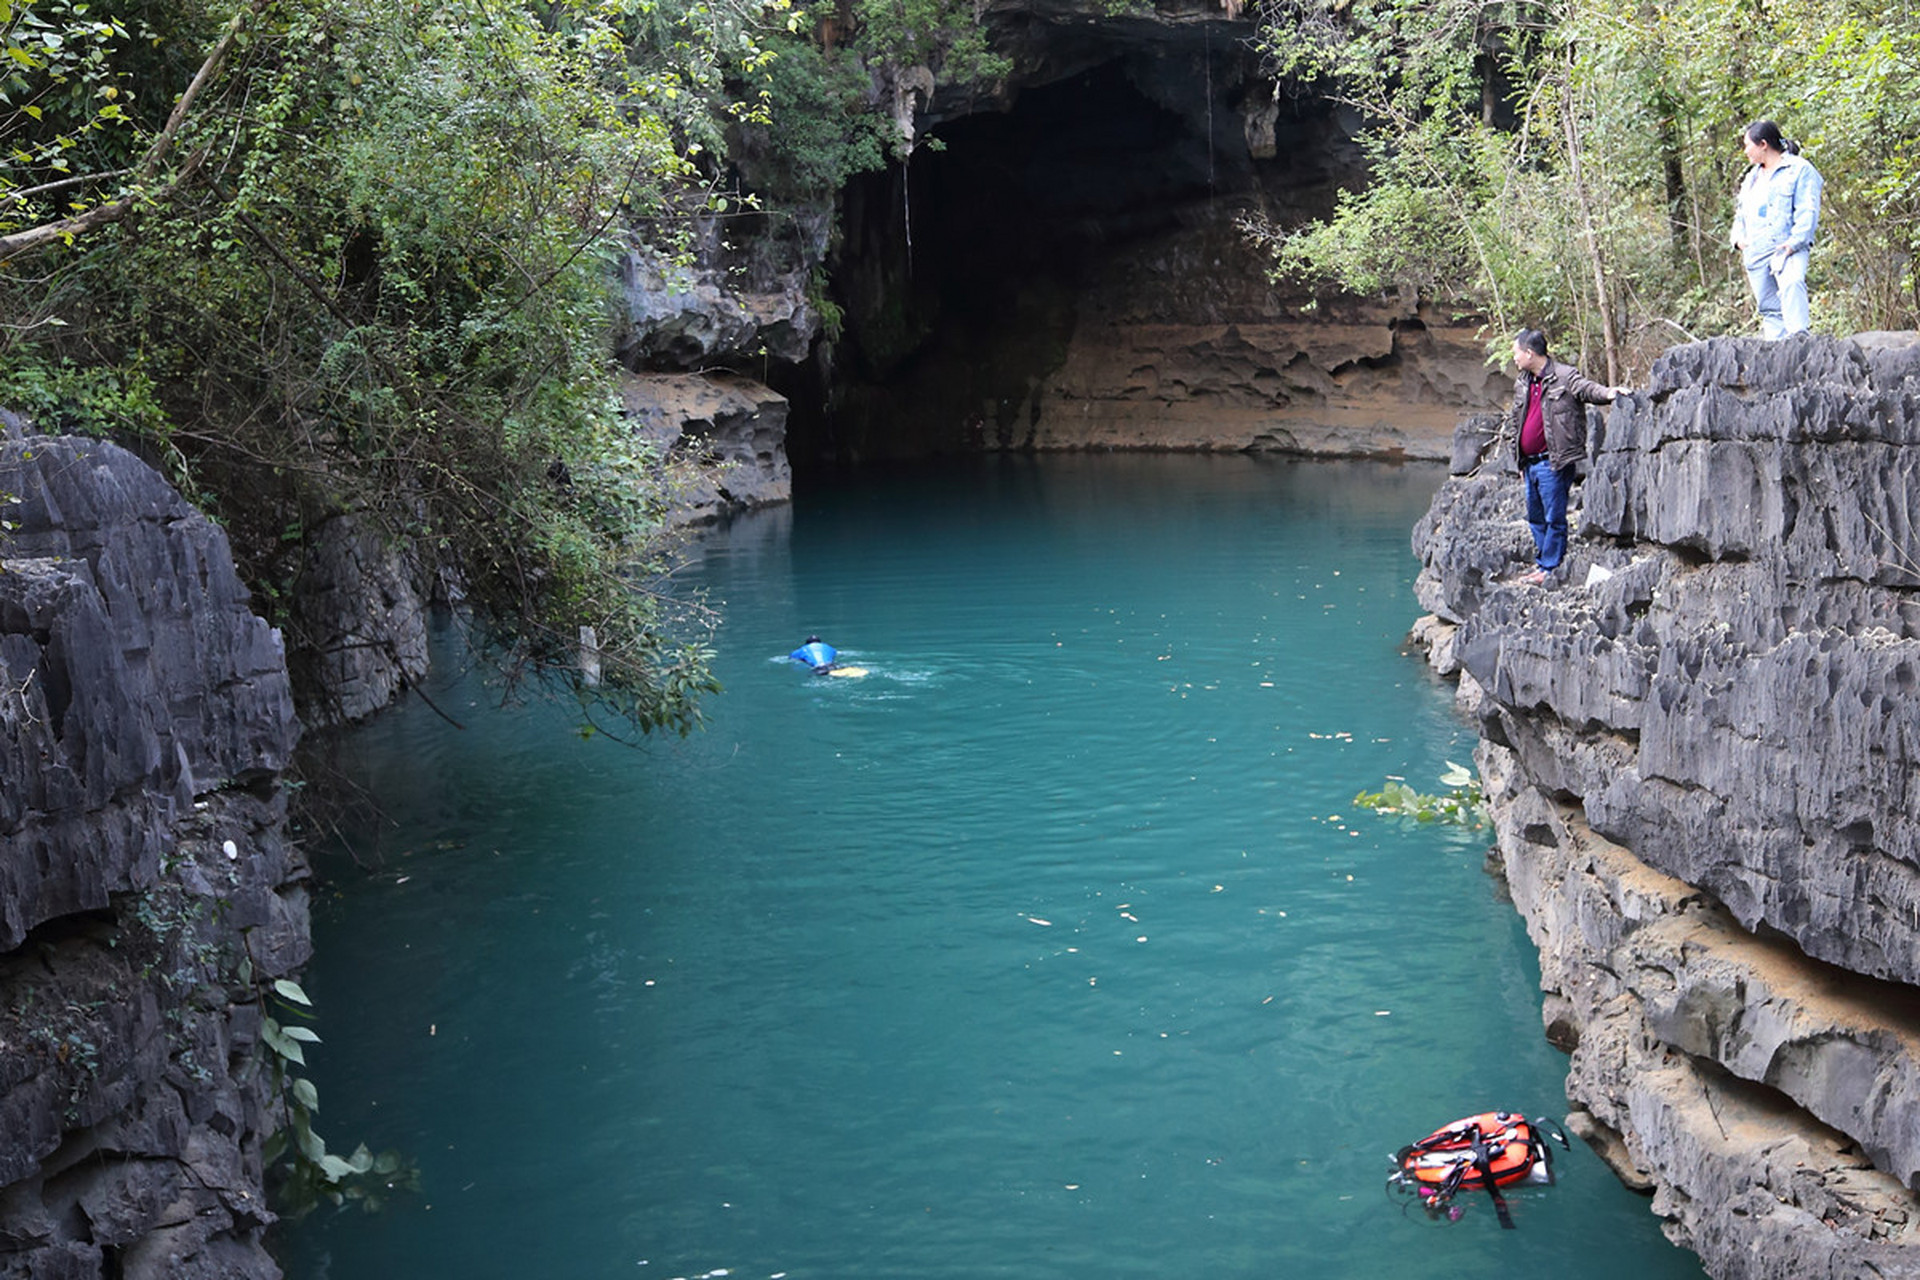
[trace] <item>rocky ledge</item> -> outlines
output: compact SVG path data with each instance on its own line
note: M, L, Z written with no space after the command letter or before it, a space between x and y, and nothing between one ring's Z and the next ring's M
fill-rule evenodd
M0 440L0 515L17 527L0 533L0 1040L0 1275L48 1280L278 1277L261 1239L273 1216L263 1203L262 1143L276 1121L276 1097L260 1061L261 987L309 958L304 861L287 840L281 775L299 734L279 638L250 611L223 534L135 456L107 443L69 439Z
M1541 956L1547 1035L1569 1050L1573 1122L1629 1183L1650 1191L1669 1238L1697 1252L1715 1277L1920 1276L1920 778L1920 334L1759 341L1718 339L1674 349L1657 361L1650 386L1594 418L1590 472L1575 493L1574 541L1562 582L1546 590L1507 581L1532 558L1519 483L1499 446L1478 464L1491 422L1462 423L1454 471L1414 534L1424 618L1417 630L1482 727L1478 761L1496 819L1499 861Z

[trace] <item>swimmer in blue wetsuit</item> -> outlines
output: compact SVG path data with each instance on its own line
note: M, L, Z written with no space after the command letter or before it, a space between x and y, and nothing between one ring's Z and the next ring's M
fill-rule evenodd
M805 664L817 675L826 675L832 671L838 652L831 646L825 643L817 636L809 636L803 646L788 655L791 660Z

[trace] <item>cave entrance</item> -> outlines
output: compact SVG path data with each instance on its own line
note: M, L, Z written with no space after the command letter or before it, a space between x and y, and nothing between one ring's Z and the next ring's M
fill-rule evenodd
M1010 109L937 121L907 165L858 176L843 193L840 241L832 264L831 293L844 314L844 329L828 356L783 388L794 402L787 446L799 481L832 464L1020 447L1041 381L1063 361L1084 293L1121 252L1189 226L1210 207L1239 204L1279 173L1298 177L1295 155L1257 161L1248 140L1248 95L1272 117L1280 112L1318 139L1330 131L1324 107L1278 108L1250 53L1237 39L1191 30L1149 46L1070 55L1080 70L1018 93Z

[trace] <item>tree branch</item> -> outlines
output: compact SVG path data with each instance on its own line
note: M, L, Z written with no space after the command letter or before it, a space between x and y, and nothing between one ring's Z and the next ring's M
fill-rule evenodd
M0 263L59 241L64 242L117 221L130 214L142 197L142 188L150 183L171 150L176 137L201 91L217 76L248 17L263 8L267 0L253 0L233 17L175 106L167 122L137 168L133 191L83 213L0 238ZM198 154L166 187L161 194L173 191L192 173L200 158Z
M22 202L31 197L43 195L92 182L97 182L123 177L133 170L121 169L98 173L82 174L33 187L14 190L0 193L0 199Z

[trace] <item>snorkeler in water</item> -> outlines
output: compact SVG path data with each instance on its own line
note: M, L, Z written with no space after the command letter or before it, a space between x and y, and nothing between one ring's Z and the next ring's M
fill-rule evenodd
M816 635L810 635L802 646L787 655L790 659L808 666L815 675L826 675L832 671L838 653L832 646L825 643Z

